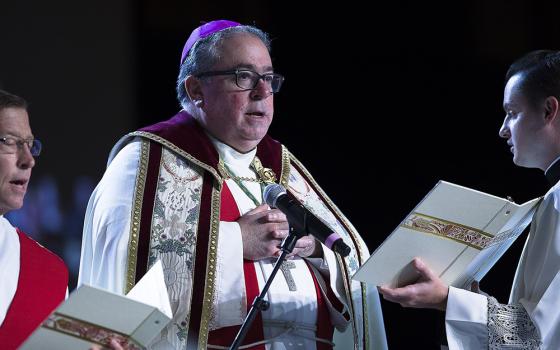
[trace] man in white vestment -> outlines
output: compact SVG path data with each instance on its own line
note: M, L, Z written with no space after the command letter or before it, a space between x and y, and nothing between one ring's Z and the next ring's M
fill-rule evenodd
M349 279L369 255L368 249L354 228L301 164L283 145L266 135L273 116L273 96L280 90L284 77L274 71L270 55L270 39L260 29L225 20L218 20L204 24L193 31L186 43L181 57L177 91L182 110L169 120L144 128L123 137L111 151L107 171L90 198L85 219L79 282L100 286L118 293L126 293L156 260L161 260L174 316L172 321L152 343L151 349L226 349L231 344L251 305L270 275L282 241L288 234L289 226L285 214L262 203L262 190L266 184L278 182L339 234L352 250L347 258L334 253L310 235L302 237L274 280L267 295L270 308L257 316L242 345L244 349L332 349L334 345L341 349L387 349L378 295L376 289Z
M507 140L513 154L513 162L519 166L542 169L552 186L542 200L533 218L530 231L519 263L508 304L501 304L495 298L472 292L447 286L418 258L413 262L421 277L416 283L400 288L393 289L380 287L380 291L386 299L411 307L433 308L446 310L446 329L449 349L560 349L560 108L560 51L539 50L527 54L512 64L507 73L503 104L506 116L498 134Z
M31 130L27 108L27 102L22 98L0 89L0 348L7 350L17 349L42 322L64 299L67 292L68 272L64 262L57 256L29 237L18 228L12 226L3 214L22 207L36 157L40 154L42 146L40 141L35 138Z

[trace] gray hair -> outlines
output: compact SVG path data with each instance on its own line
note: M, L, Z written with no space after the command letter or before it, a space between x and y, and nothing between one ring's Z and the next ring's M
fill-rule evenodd
M243 33L247 33L253 35L261 40L270 52L271 48L271 41L267 33L253 26L245 25L230 27L217 32L197 41L190 50L185 60L181 65L176 87L178 102L187 111L192 103L185 89L184 82L190 75L196 75L209 70L218 62L221 57L218 48L222 42L236 34Z

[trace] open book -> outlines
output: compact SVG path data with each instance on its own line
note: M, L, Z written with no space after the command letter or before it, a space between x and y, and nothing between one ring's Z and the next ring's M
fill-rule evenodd
M111 339L116 339L125 350L137 350L144 349L149 343L168 323L173 318L164 279L161 261L157 261L151 268L126 296L115 294L101 289L86 285L82 285L69 296L67 300L60 305L27 340L19 350L81 349L88 350L93 344L107 347Z
M537 198L520 205L509 200L443 181L440 181L376 250L354 275L354 279L380 286L398 287L414 282L418 276L411 263L414 257L421 257L442 280L449 285L461 288L469 288L472 281L479 281L511 245L529 224L540 200Z

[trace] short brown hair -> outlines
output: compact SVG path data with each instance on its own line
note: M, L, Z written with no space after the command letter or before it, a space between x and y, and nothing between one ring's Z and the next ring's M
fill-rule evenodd
M28 106L28 104L26 100L16 95L10 93L3 90L0 90L0 110L11 107L14 108L21 108L27 110Z
M537 50L528 53L514 62L510 67L506 75L506 83L513 76L519 74L522 78L520 86L521 90L528 99L531 104L536 105L549 96L553 96L560 100L560 51L546 50Z

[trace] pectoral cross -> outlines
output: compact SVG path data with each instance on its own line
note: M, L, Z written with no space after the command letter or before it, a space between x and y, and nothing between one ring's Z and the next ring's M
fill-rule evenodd
M283 274L288 286L290 291L295 291L297 290L296 286L295 281L289 269L293 269L297 267L293 261L284 261L280 268L280 269Z

